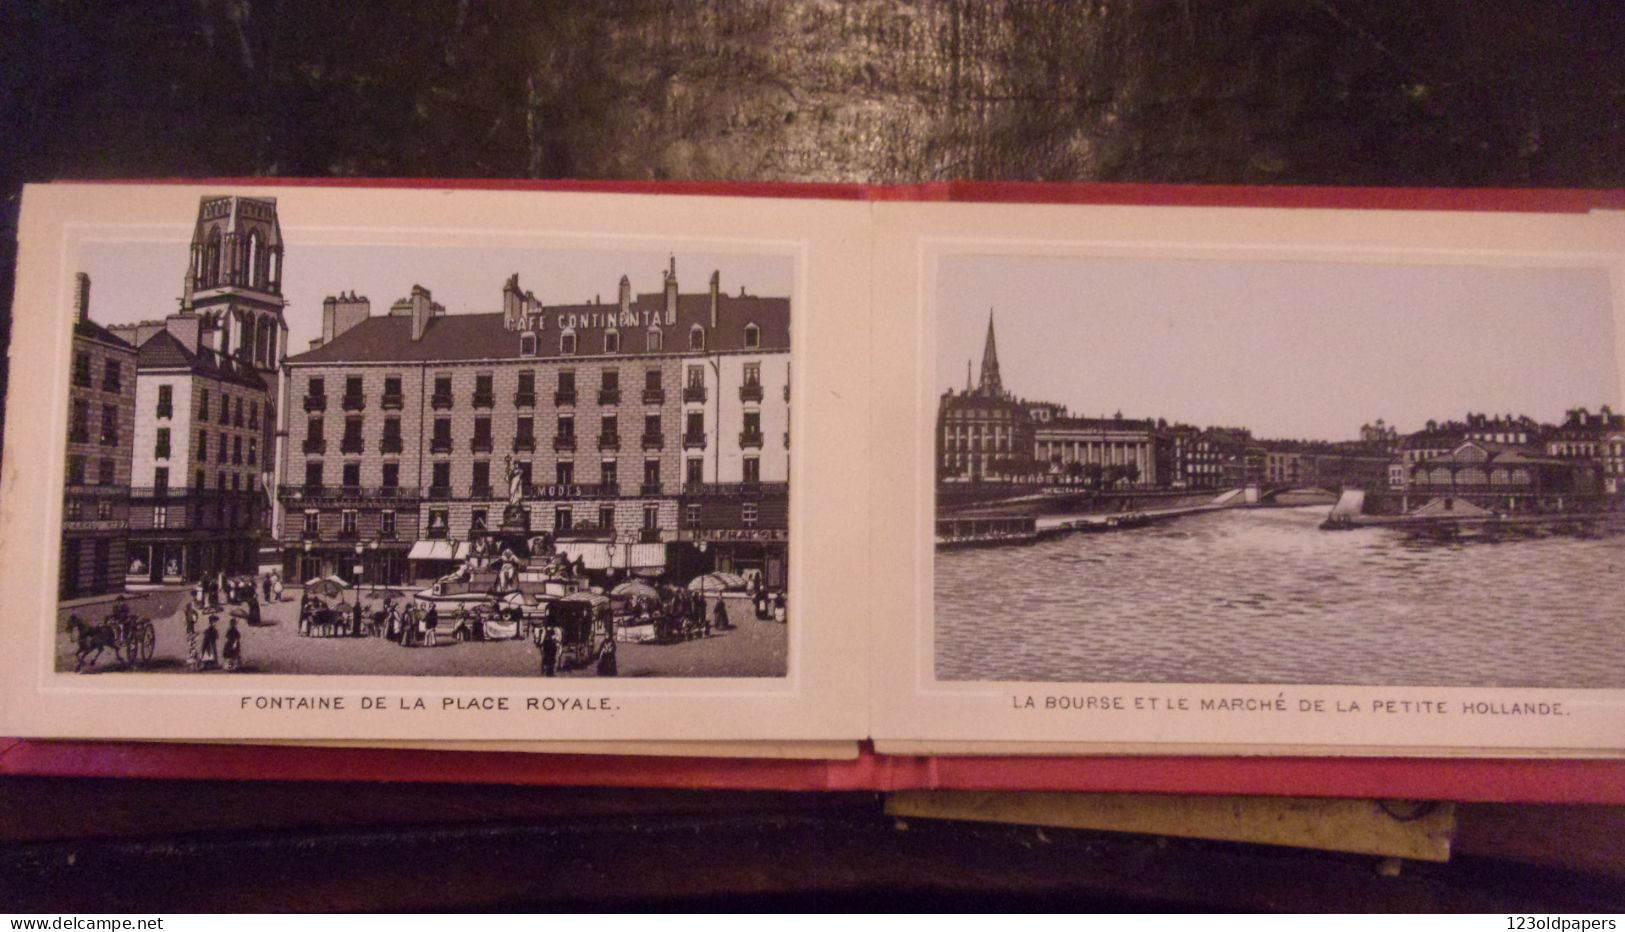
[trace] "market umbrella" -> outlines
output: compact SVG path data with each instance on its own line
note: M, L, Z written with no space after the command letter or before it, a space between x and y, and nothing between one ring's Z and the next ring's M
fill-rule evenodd
M658 598L659 593L654 587L640 580L630 580L615 586L611 591L611 596L622 599L645 598Z
M698 576L688 584L688 589L704 593L712 591L722 592L742 590L746 588L746 582L742 577L732 573L720 572L714 572Z
M305 592L328 598L340 597L347 587L343 580L330 576L310 580L305 583Z

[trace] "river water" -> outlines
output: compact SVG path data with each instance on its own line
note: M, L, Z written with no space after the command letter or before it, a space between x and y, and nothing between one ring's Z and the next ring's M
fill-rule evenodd
M1394 685L1625 687L1625 537L1586 539L1563 537L1449 544L1423 543L1382 528L1329 533L1316 529L1329 509L1316 508L1240 509L1180 518L1139 529L1057 537L1033 545L937 551L935 575L936 669L939 680L991 680Z

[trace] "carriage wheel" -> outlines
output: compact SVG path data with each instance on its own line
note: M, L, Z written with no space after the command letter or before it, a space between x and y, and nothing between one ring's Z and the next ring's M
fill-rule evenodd
M151 660L155 651L155 636L154 627L148 622L142 625L137 634L131 649L132 658L139 663L144 663Z

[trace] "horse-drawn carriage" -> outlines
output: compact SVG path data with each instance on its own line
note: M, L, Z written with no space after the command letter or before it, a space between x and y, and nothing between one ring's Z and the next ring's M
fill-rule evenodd
M103 651L111 649L118 660L128 668L136 668L152 659L155 649L155 630L152 621L116 610L95 624L86 621L76 614L71 613L65 627L68 633L77 643L75 654L75 672L80 672L88 664L94 667Z
M572 669L584 667L597 661L608 642L613 641L614 633L610 599L601 594L582 591L573 593L551 602L547 606L545 626L558 632L559 647L558 664L560 669Z

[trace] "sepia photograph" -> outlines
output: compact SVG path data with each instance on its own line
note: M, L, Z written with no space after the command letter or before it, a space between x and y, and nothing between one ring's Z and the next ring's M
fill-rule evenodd
M70 381L61 532L55 670L80 673L240 673L518 677L784 677L788 662L791 255L614 245L590 249L336 243L330 230L302 243L297 218L280 214L277 197L203 195L188 213L144 219L187 235L88 239L77 253L71 358L53 371Z
M1004 255L950 255L939 259L934 297L936 387L933 667L937 681L1005 681L1625 688L1625 427L1609 271L1595 267Z

